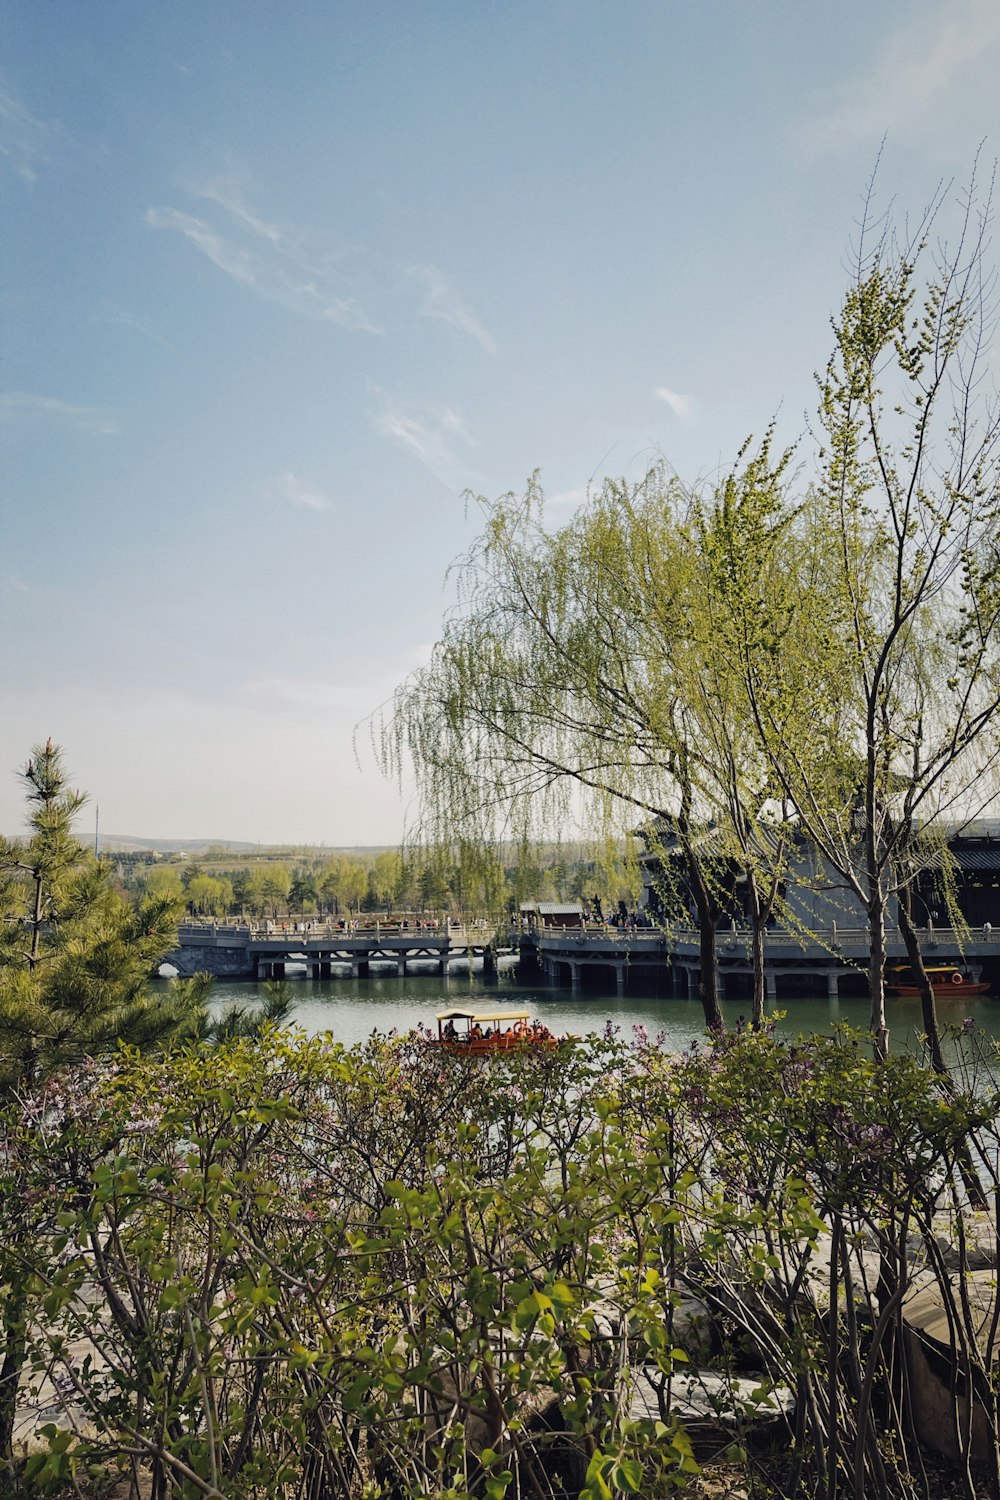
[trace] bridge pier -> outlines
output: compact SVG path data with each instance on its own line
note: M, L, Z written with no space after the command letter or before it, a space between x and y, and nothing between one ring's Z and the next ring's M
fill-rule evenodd
M620 961L615 965L616 983L616 991L619 996L623 995L625 991L626 971L625 961Z
M404 978L406 974L406 964L405 955L401 954L397 956L397 978Z
M483 967L483 975L495 975L497 971L496 956L495 950L492 944L488 944L482 949ZM470 950L470 970L472 961L471 948Z
M827 994L829 999L836 1000L839 998L839 971L833 970L828 970L826 975L827 981Z

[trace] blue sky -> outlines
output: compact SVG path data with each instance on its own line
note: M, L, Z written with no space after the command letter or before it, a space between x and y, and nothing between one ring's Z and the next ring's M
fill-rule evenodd
M391 842L400 835L408 807L353 738L354 728L427 653L448 599L444 570L475 533L462 493L518 490L536 467L560 518L604 475L635 475L661 455L689 482L714 473L777 413L783 438L803 433L844 277L846 250L882 140L881 200L918 212L942 179L967 180L979 145L992 163L1000 124L1000 7L992 0L849 0L836 7L729 0L336 3L175 0L167 6L8 0L0 20L0 443L0 831L18 831L23 807L14 772L35 739L56 738L110 833L344 844Z

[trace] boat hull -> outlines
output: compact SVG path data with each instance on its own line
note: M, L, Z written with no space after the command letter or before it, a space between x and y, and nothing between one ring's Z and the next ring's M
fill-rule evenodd
M946 982L932 984L932 989L935 999L959 1000L969 996L983 995L990 992L991 987L988 982L963 982L959 984ZM919 998L921 991L918 986L909 984L887 984L886 989L889 994L898 998Z
M443 1048L452 1053L468 1056L487 1056L499 1052L533 1050L550 1050L557 1046L557 1038L533 1038L529 1036L519 1036L511 1038L503 1037L496 1039L478 1039L468 1042L448 1040L440 1043Z

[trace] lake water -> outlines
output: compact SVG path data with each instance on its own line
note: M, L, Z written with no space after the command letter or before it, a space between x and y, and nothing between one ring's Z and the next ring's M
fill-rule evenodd
M589 987L576 992L539 981L523 982L514 969L488 981L479 973L453 973L448 976L410 974L399 980L394 972L362 979L343 978L318 981L294 975L287 980L295 1002L292 1020L311 1034L326 1030L347 1045L361 1041L372 1032L407 1031L419 1024L434 1027L434 1012L469 1002L483 1008L524 1007L557 1034L603 1031L609 1021L629 1041L634 1026L644 1026L652 1039L661 1033L668 1050L680 1050L705 1033L699 1000L629 991L625 996ZM866 999L831 1000L812 998L782 999L778 1008L786 1013L777 1028L788 1036L828 1030L839 1021L864 1029L869 1022ZM1000 1042L1000 1000L985 996L938 1004L941 1026L960 1026L967 1015L975 1020L977 1028ZM921 1028L918 1000L888 1000L891 1033L896 1046L913 1044ZM216 1009L223 1011L233 1004L253 1004L261 999L260 987L249 981L219 981L214 992ZM749 1000L731 1000L722 1005L728 1025L749 1014Z

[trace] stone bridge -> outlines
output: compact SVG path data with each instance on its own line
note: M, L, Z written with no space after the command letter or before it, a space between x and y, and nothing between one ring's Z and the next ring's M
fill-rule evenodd
M271 924L189 922L180 926L178 946L164 958L184 978L203 971L218 977L261 979L283 977L289 963L304 963L312 979L337 977L346 965L352 977L366 976L372 963L395 964L398 977L405 976L408 962L431 960L439 973L446 974L452 959L482 959L485 973L493 971L498 951L510 951L510 940L505 935L500 940L486 928L454 926L411 928L383 924L344 930L334 923L311 922L288 923L281 931Z
M550 982L579 987L585 970L603 970L611 973L621 994L631 973L667 974L674 993L695 995L701 965L698 929L678 927L671 930L610 928L596 923L578 927L541 928L525 941ZM779 983L806 980L824 985L829 998L838 998L843 976L867 974L868 938L866 930L833 926L809 934L782 928L769 928L765 940L765 975L769 999L777 1000ZM974 980L987 979L1000 993L1000 932L986 927L964 934L949 928L927 928L918 933L926 965L960 965ZM732 928L717 931L717 951L721 991L725 997L728 976L746 983L752 974L749 931ZM907 963L905 948L898 935L886 935L889 963Z

